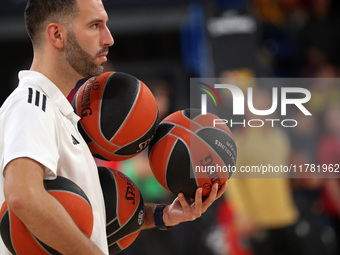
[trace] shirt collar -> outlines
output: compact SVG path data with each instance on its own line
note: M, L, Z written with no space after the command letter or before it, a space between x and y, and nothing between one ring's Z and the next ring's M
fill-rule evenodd
M40 73L35 71L26 70L24 71L20 71L19 74L19 79L20 81L29 80L32 82L43 91L46 95L58 108L62 114L73 122L77 122L80 118L79 116L75 114L73 108L67 99L55 84L45 76L44 75ZM20 87L20 82L19 85Z

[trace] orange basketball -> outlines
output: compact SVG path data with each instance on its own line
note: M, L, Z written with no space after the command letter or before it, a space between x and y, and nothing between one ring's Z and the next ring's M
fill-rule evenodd
M144 204L142 196L137 187L129 177L119 171L105 167L98 167L99 176L104 197L106 212L106 218L107 226L106 228L107 238L110 254L116 254L125 249L136 239L140 232L144 219Z
M150 144L149 149L149 158L150 166L155 177L163 187L177 195L180 191L187 197L193 198L198 187L203 187L203 196L207 196L211 189L212 184L218 183L219 187L230 178L236 163L236 147L233 136L226 124L213 126L214 120L220 118L213 114L200 115L200 111L195 109L186 109L188 110L178 111L165 118L159 125L155 135Z
M101 159L116 161L128 159L138 154L147 147L156 129L158 113L156 101L153 95L146 85L136 78L128 74L117 72L107 72L89 79L80 87L75 96L72 103L75 113L81 117L79 128L93 155Z
M85 193L81 189L81 188L68 179L59 176L54 180L48 180L44 181L46 190L59 201L72 218L76 224L85 235L89 237L91 236L93 227L93 217L91 205ZM0 222L1 236L6 246L11 253L19 255L32 254L36 255L61 254L39 240L33 235L13 212L8 207L6 201L2 205L0 213Z

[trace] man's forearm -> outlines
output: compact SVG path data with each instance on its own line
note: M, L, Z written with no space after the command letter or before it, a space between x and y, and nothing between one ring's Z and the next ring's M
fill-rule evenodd
M83 234L61 204L51 195L46 191L43 185L43 176L44 172L42 167L35 161L28 159L17 159L9 163L5 171L5 193L6 201L9 207L18 218L22 221L32 234L38 238L42 242L64 254L103 254L89 238Z

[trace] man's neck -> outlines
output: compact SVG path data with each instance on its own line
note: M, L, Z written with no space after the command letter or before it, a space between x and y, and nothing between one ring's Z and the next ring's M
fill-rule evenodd
M79 80L83 78L78 74L70 67L68 63L62 64L58 64L57 62L47 61L39 61L35 59L32 64L30 70L39 72L45 76L55 84L64 95L66 97L76 85Z

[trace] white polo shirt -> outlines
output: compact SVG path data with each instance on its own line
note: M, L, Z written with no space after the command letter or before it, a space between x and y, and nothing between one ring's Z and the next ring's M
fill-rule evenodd
M76 183L87 195L91 203L94 217L94 224L91 239L105 254L108 254L108 249L106 235L106 224L105 207L97 170L96 164L86 143L81 136L77 128L77 123L80 118L74 112L72 107L60 90L46 77L38 72L30 71L21 71L19 74L19 85L7 99L0 109L0 166L2 173L5 167L11 160L22 157L28 157L40 163L45 166L45 179L54 179L57 175L65 177ZM4 181L3 174L1 174L0 181L0 203L2 204L4 200ZM0 237L0 254L10 254L5 247Z

